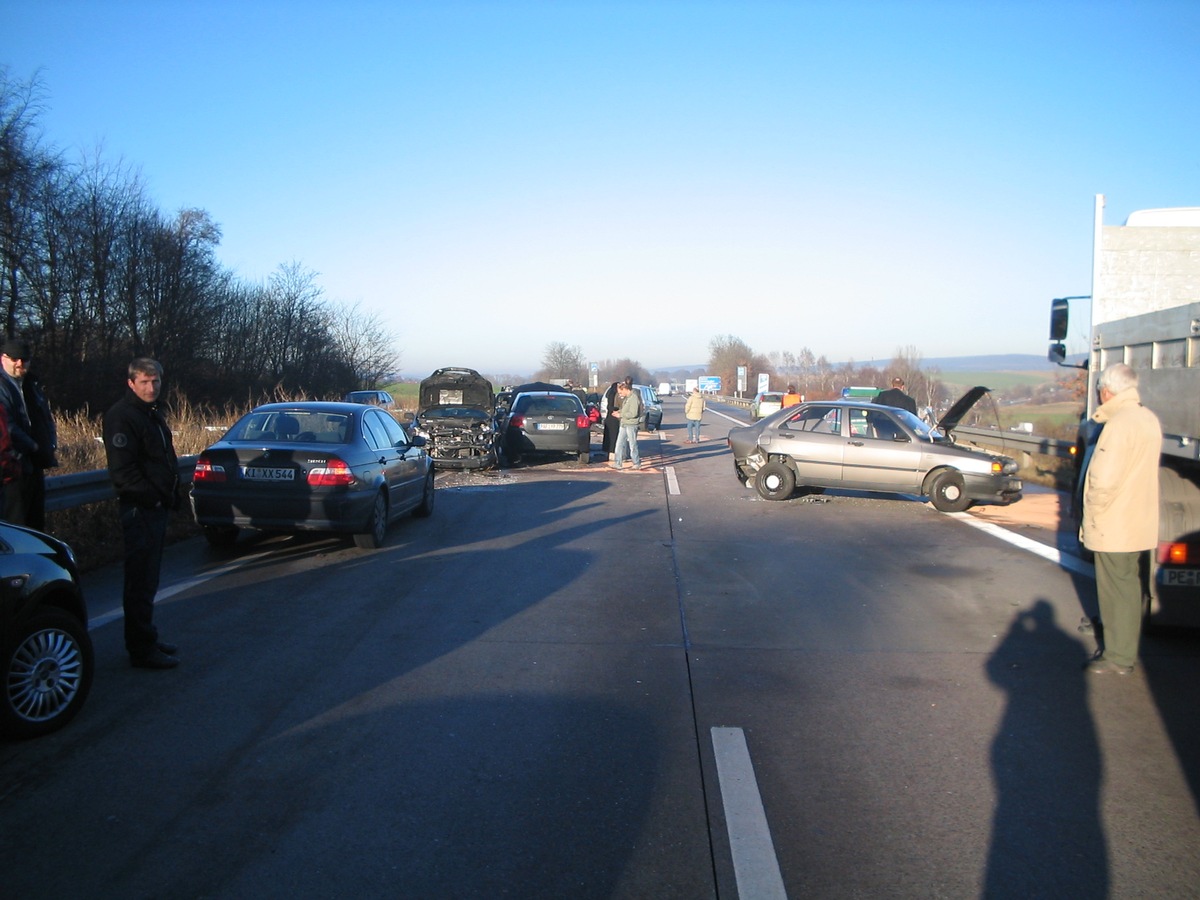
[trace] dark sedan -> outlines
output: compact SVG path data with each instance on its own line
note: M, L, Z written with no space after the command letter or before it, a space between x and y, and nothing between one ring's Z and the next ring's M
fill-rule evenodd
M303 402L263 404L245 415L216 443L199 455L190 496L195 517L212 545L232 545L242 527L274 531L309 531L352 533L359 548L380 547L389 523L410 512L420 517L432 514L434 500L434 472L422 438L412 437L389 413L377 407L333 402Z
M73 554L66 544L33 530L0 522L0 646L3 686L0 696L0 732L8 737L27 738L43 735L62 727L77 714L89 692L94 672L93 648L87 629L87 614Z
M738 478L747 483L752 477L759 494L769 500L786 500L797 488L835 488L924 495L940 511L961 511L980 499L1004 504L1020 499L1022 484L1016 473L1019 465L1011 458L956 444L951 433L966 412L988 389L977 386L953 406L935 429L905 410L857 400L817 401L786 408L752 425L731 429L728 438Z
M514 396L504 430L504 446L506 457L511 465L519 464L526 455L539 454L574 454L580 463L587 463L590 457L591 421L578 395L569 392L531 391L518 393Z

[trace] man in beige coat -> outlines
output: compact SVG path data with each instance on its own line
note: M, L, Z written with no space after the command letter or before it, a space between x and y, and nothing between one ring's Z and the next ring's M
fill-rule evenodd
M1100 405L1092 419L1103 426L1085 474L1081 540L1095 555L1096 582L1103 636L1103 654L1090 662L1087 670L1099 674L1130 674L1137 659L1142 617L1142 589L1139 567L1141 555L1157 545L1159 508L1158 471L1162 440L1161 425L1153 412L1141 405L1135 372L1123 362L1108 366L1099 376Z

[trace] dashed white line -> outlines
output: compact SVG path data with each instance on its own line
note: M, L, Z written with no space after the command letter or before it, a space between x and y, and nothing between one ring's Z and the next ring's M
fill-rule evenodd
M674 495L679 495L680 491L675 469L672 465L665 468L669 494Z
M760 900L786 899L786 893L749 754L743 730L739 728L712 727L711 734L722 801L733 860L738 897Z

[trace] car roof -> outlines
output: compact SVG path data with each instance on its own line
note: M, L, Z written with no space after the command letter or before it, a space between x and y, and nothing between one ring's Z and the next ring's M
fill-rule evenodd
M363 404L335 401L299 401L297 402L273 402L255 407L250 411L256 413L302 411L317 413L339 413L348 415L361 414L364 408ZM371 409L376 409L376 407L367 407Z

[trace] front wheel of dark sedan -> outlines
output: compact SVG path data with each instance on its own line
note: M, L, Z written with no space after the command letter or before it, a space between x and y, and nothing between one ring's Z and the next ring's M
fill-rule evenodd
M382 490L376 496L368 522L366 531L354 535L355 544L361 549L377 549L383 544L387 525L387 502Z
M966 496L964 481L960 473L950 469L946 469L935 475L930 484L929 494L930 500L936 509L943 512L963 512L970 504L970 499Z
M38 737L62 727L78 713L90 689L94 668L92 644L85 625L66 612L58 609L48 609L31 616L7 648L3 660L3 694L0 700L0 733L16 738Z
M756 491L765 499L781 501L789 498L795 490L795 472L782 462L774 460L769 462L758 471L755 482Z

